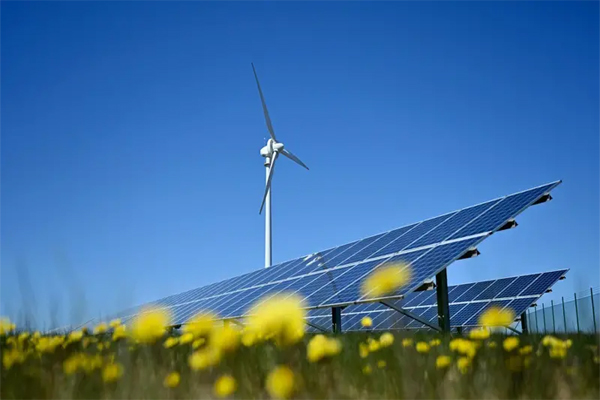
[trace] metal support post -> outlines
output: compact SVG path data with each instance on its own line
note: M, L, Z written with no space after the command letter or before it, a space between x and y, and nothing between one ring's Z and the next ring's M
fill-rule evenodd
M547 331L545 315L545 307L543 302L542 305L542 313L543 319L544 333L548 332Z
M590 296L591 301L592 311L592 317L594 325L594 333L598 332L597 331L597 324L596 320L594 303L593 292L593 288L590 287L590 292L591 298Z
M564 301L564 297L561 297L562 306L563 316L564 328L564 332L567 333L567 324L565 308Z
M522 332L524 334L529 334L528 327L527 313L523 312L521 316L521 320Z
M436 275L436 290L438 310L438 323L440 328L442 332L450 332L450 323L449 302L448 293L447 272L446 268Z
M340 307L333 307L332 310L332 329L333 333L341 333L342 331L342 321L341 314L342 308Z
M580 333L580 328L579 319L578 308L577 295L575 292L574 295L575 311L576 317L577 329L577 333Z
M552 314L553 330L553 334L556 334L555 318L554 309L554 305L553 300L551 300Z

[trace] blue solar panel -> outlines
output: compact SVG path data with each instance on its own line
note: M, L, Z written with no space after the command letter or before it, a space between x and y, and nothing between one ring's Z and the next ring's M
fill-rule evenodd
M450 311L451 327L455 328L461 326L465 327L478 325L479 318L489 307L494 306L512 309L515 315L520 315L562 277L566 274L567 270L558 270L549 272L450 286L449 293L458 291L460 295L450 301L449 307ZM343 329L348 331L359 330L421 329L427 327L421 323L379 303L369 303L368 308L363 304L356 306L348 306L342 312L342 323ZM436 294L435 290L408 293L404 299L388 301L424 319L433 325L437 325L437 313ZM507 299L499 294L504 291L502 286L513 282L530 282L526 289L521 288L519 294ZM359 324L363 316L372 316L378 315L378 324L374 323L372 328L364 328ZM330 311L326 309L314 310L313 316L321 316L330 315ZM467 293L470 300L461 301L461 297ZM474 288L480 288L479 292L475 293Z
M201 311L213 311L224 317L242 317L248 310L252 303L266 295L292 291L308 298L308 307L326 307L372 301L369 297L360 295L360 284L365 276L384 261L406 261L411 263L412 279L404 288L388 297L397 298L413 291L426 279L436 274L516 216L559 184L559 181L507 196L359 240L300 258L290 260L267 269L261 269L236 277L161 299L149 304L171 309L176 316L175 324L185 323L190 314ZM533 282L515 281L506 288L506 294L523 291ZM450 293L451 300L461 295L473 298L466 287L463 292ZM435 302L435 297L428 296L422 298L429 306ZM131 312L137 312L146 305L142 305Z

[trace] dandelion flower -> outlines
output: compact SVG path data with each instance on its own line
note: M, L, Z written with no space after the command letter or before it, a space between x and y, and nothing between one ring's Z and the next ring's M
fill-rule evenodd
M218 319L216 315L210 312L200 312L191 319L181 328L184 333L190 333L196 338L203 337L207 337L213 329L216 320Z
M406 338L402 340L402 346L405 347L411 347L413 344L413 340L409 338Z
M205 343L205 339L204 338L201 338L194 340L192 344L192 348L195 349L199 348L201 346Z
M175 337L170 337L165 340L164 344L163 344L165 348L171 348L178 344L179 339Z
M468 357L460 357L457 361L457 366L459 370L462 374L466 374L471 364L471 359Z
M429 343L430 346L432 347L439 346L441 344L441 340L439 339L432 339Z
M295 343L303 338L305 329L305 321L306 313L304 300L296 294L290 294L280 293L264 301L260 301L252 307L248 321L248 327L261 336L267 338L273 338L278 345L290 345Z
M2 317L1 319L0 317L0 335L2 335L6 334L15 330L15 324L11 323L10 319L6 317Z
M76 331L74 331L69 334L68 339L68 340L72 342L76 342L82 339L83 335L83 332L80 330Z
M368 348L369 352L375 352L379 350L380 348L380 343L376 340L369 338L368 343Z
M12 349L7 351L6 350L2 352L2 364L6 370L10 369L13 365L21 363L25 360L25 354L20 351L21 350L16 349Z
M421 353L425 353L429 352L430 348L429 344L425 342L419 342L416 344L416 348L417 352Z
M210 345L224 352L229 352L233 351L238 347L240 340L240 332L235 328L228 325L218 328L214 329L210 334Z
M531 345L526 345L519 349L519 353L522 355L526 355L531 354L533 350L533 346Z
M126 336L126 329L125 325L120 325L116 327L115 326L113 333L112 340L115 341L119 340L119 339L127 337Z
M313 337L309 342L307 346L307 358L309 362L317 362L322 359L336 355L341 351L341 343L339 340L332 338L328 338L322 334L318 334Z
M106 323L99 323L94 329L94 334L101 334L107 331L108 329L108 327Z
M368 364L364 366L362 370L363 374L368 375L370 375L372 373L372 369L371 365Z
M152 343L161 337L166 333L166 328L170 323L170 313L164 309L149 309L151 310L144 311L135 318L131 326L131 335L133 339L141 343Z
M271 397L279 399L286 399L290 397L294 390L294 375L291 369L285 366L279 366L269 373L266 382L266 387Z
M122 324L120 319L114 319L110 321L109 326L113 328L115 328Z
M180 374L177 372L170 372L165 378L163 384L164 386L169 388L173 388L178 386L180 382Z
M479 320L479 324L485 327L507 327L514 322L515 317L514 313L511 308L503 309L493 306L487 309L481 316Z
M450 340L449 346L451 351L454 351L464 355L472 359L476 354L477 348L472 341L460 338Z
M117 380L121 377L123 373L123 369L121 365L118 363L110 363L105 366L102 371L102 378L104 382L113 382Z
M181 337L179 339L179 343L182 345L193 342L194 341L194 337L192 333L188 332L181 335ZM199 338L198 340L200 340Z
M83 355L78 353L76 353L67 358L63 363L63 370L66 375L71 375L75 373L82 364L83 359Z
M562 346L558 345L550 348L549 353L549 354L551 358L556 358L561 359L566 357L567 351L567 350L566 346Z
M361 325L366 328L372 327L372 320L370 317L366 316L361 319Z
M503 348L507 351L509 352L513 350L518 347L519 343L519 338L513 336L506 338L503 342Z
M369 353L369 347L367 344L363 343L359 343L359 355L361 358L365 358L368 357Z
M228 375L221 375L215 382L213 389L215 395L220 398L228 397L236 391L237 387L237 382L232 376Z
M196 351L189 356L188 362L190 366L193 370L202 370L215 365L219 363L221 358L221 352L217 349L211 346Z
M380 337L379 342L382 348L383 347L387 347L391 346L394 342L394 338L393 334L389 332L384 332Z
M386 367L387 365L386 361L384 360L379 360L377 363L378 368L380 368L381 369Z
M493 341L489 342L488 342L487 346L489 347L487 348L495 348L497 347L497 343Z
M436 368L439 369L443 369L447 367L451 364L451 357L450 357L446 355L441 355L436 358Z
M394 292L408 283L411 278L411 271L408 264L400 263L386 264L377 269L364 279L361 286L361 294L369 298L376 298L384 296Z
M470 339L479 340L484 340L489 338L490 336L490 330L484 327L479 329L474 329L469 332L469 337Z

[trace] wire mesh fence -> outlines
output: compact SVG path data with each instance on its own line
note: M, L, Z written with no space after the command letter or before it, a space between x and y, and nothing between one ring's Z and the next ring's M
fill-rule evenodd
M528 331L534 333L596 333L600 331L600 288L590 288L586 295L574 293L573 299L565 300L563 296L560 301L551 301L550 304L546 303L542 303L531 308L527 311Z

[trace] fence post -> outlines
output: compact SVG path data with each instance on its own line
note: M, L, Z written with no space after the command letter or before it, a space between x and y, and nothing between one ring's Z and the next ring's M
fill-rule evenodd
M534 312L535 316L536 328L536 333L540 334L538 319L537 306L536 304Z
M562 305L563 314L564 328L565 333L567 333L567 324L565 308L564 301L564 297L565 296L561 297Z
M594 333L598 332L597 331L597 326L595 314L594 300L593 297L593 289L594 288L590 287L591 301L592 311L592 315L594 326Z
M553 300L551 300L552 314L553 330L553 334L556 334L555 317L554 309L554 305Z
M577 295L578 294L574 293L574 299L575 305L576 317L577 329L577 333L580 333L580 328L579 319L578 310Z
M545 315L545 307L543 302L542 305L542 311L544 326L544 335L547 331Z

